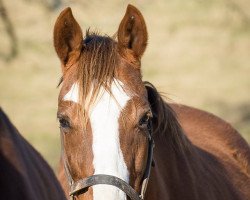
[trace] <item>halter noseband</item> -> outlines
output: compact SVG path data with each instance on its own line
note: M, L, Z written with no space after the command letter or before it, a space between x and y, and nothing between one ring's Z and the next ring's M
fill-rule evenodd
M103 184L106 185L111 185L116 187L123 191L126 195L130 197L131 200L143 200L144 198L147 187L148 182L153 161L153 157L154 141L152 137L152 122L150 122L149 128L148 126L149 134L147 135L149 147L148 148L148 153L147 164L142 183L142 187L139 195L128 183L121 179L117 177L109 175L101 174L99 174L91 176L78 180L79 181L74 181L69 171L67 159L64 156L64 152L63 139L61 139L62 143L62 153L65 171L67 176L70 187L70 191L69 196L70 196L72 200L74 200L74 196L81 191L95 185Z

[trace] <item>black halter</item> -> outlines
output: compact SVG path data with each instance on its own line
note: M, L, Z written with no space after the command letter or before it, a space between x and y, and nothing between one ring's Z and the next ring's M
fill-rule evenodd
M150 175L151 168L153 161L153 157L154 141L152 137L152 123L150 122L148 129L149 132L147 136L149 145L148 147L148 151L147 164L142 183L142 186L140 194L139 194L127 183L121 179L117 177L109 175L101 174L99 174L91 176L81 179L77 181L74 181L69 171L68 164L66 157L64 156L64 152L63 139L61 139L62 143L62 153L64 165L70 188L70 191L69 196L70 196L72 200L74 200L74 196L81 191L82 191L92 186L100 184L109 185L115 186L116 187L123 191L126 195L130 197L131 200L143 200L144 198L147 187L148 182Z

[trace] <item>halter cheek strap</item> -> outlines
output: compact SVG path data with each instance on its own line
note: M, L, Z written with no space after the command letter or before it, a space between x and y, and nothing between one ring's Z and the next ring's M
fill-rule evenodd
M150 176L151 169L154 162L153 159L153 152L155 145L154 141L152 137L152 134L151 137L149 141L148 155L147 162L146 170L145 171L143 180L142 184L141 193L140 195L141 199L144 199L148 183Z

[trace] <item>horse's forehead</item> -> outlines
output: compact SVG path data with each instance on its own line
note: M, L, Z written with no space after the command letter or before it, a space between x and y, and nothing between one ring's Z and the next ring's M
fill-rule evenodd
M123 96L118 94L122 92L124 92L128 95L132 97L134 96L142 98L146 98L146 90L142 81L140 68L136 68L128 63L120 62L116 68L115 71L115 75L111 85L111 93L114 97L117 96L117 98L121 97ZM59 100L65 100L72 101L76 103L80 102L79 101L79 86L77 78L77 74L75 72L77 70L70 70L74 72L75 73L70 72L66 74L64 79L62 88L60 92ZM97 82L94 79L93 82Z
M111 100L115 102L120 106L124 106L125 102L127 102L127 100L131 98L132 94L131 92L125 91L123 82L119 81L121 80L114 79L110 87L110 91L108 91L101 86L99 91L97 97L96 96L97 101L102 101L98 103L102 103L106 104L110 102ZM80 97L79 93L80 91L79 84L76 80L69 88L67 85L65 90L64 88L64 92L62 100L65 101L70 101L75 103L79 103L80 102L79 97ZM90 97L92 94L91 90L86 98L88 99L92 99Z

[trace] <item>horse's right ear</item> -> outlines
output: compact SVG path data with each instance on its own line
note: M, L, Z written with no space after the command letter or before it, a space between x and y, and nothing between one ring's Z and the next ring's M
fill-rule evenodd
M72 8L67 8L61 12L55 24L54 29L54 46L59 58L60 58L63 67L63 71L67 68L71 66L80 56L82 45L83 38L82 31L79 25L73 16L71 9Z

